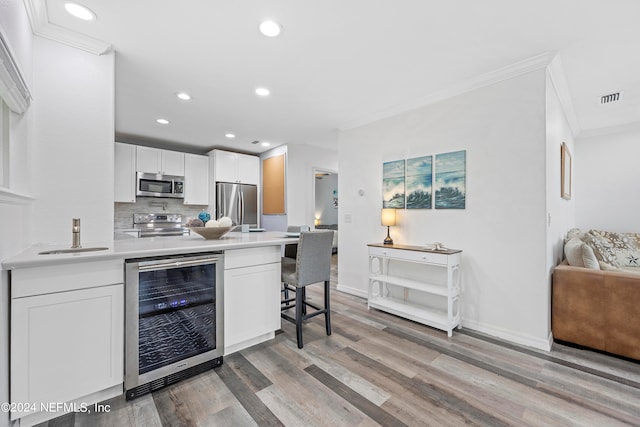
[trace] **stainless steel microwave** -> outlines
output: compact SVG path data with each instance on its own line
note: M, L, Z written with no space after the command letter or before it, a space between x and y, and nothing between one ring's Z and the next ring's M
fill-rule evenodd
M157 197L174 198L184 198L184 177L149 173L137 172L136 189L136 195L139 196Z

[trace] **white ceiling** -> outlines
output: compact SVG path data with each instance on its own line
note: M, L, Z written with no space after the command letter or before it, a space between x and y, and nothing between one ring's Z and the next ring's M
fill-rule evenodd
M527 1L499 0L310 0L302 1L280 0L197 0L185 2L162 0L79 0L97 14L96 22L84 22L67 15L63 8L64 0L24 0L45 2L49 23L110 43L116 53L116 134L122 139L161 141L203 152L218 146L254 153L266 150L250 141L270 141L273 145L302 143L336 148L338 130L412 105L476 77L543 53L558 52L563 64L578 131L588 132L601 128L640 122L640 2L636 0L552 0ZM278 38L263 37L258 30L259 23L269 17L284 26ZM600 106L599 96L623 89L623 99L615 105ZM253 91L260 85L272 90L268 98L258 98ZM188 102L178 100L174 93L185 90L194 97ZM160 116L172 121L165 127L154 122ZM238 135L232 142L224 137L226 131Z

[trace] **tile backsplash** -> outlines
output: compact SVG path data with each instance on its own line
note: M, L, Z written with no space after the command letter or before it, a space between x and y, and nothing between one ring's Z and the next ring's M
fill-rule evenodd
M184 205L182 199L144 197L138 197L136 203L114 203L114 229L128 229L133 228L133 213L159 213L182 214L184 224L191 218L197 218L198 214L203 210L208 211L208 206Z

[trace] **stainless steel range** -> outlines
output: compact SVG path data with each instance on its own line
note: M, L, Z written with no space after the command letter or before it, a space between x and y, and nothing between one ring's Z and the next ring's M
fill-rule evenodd
M182 224L182 214L157 214L135 213L133 215L133 220L134 228L140 230L140 237L172 236L189 235L189 229Z

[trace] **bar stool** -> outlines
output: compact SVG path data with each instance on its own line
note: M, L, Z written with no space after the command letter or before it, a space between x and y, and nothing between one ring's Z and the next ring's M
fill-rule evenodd
M329 231L310 231L300 233L295 263L282 263L281 268L281 279L285 290L295 292L295 298L285 298L281 300L281 317L296 324L296 331L298 348L303 348L302 327L302 321L321 314L325 314L325 325L327 335L331 335L330 313L330 275L333 232ZM324 309L306 301L306 286L324 282ZM295 318L284 312L295 307ZM307 306L316 310L311 313L307 313ZM296 303L291 305L292 300Z

